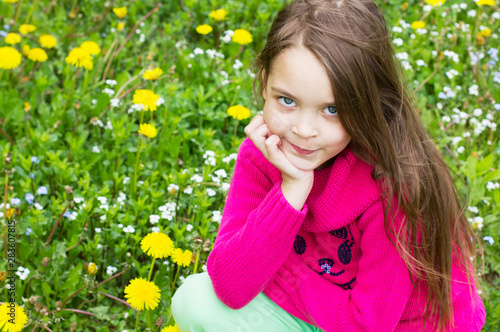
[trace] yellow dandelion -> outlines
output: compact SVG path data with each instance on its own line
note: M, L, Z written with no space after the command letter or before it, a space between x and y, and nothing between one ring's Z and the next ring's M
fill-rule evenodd
M476 2L478 6L479 5L494 6L494 0L480 0Z
M136 90L133 97L133 103L136 104L142 104L143 108L143 110L147 110L154 111L157 109L157 104L156 104L159 99L159 95L155 94L153 91L146 89L139 89L141 90Z
M123 22L119 22L116 29L118 31L122 31L124 29L125 23Z
M150 124L140 124L140 129L138 130L138 134L139 133L150 138L152 138L156 137L157 133L157 129L153 126Z
M95 275L97 272L98 268L96 264L92 262L89 262L88 268L87 270L90 276L91 275Z
M10 3L15 3L19 0L3 0L3 2Z
M129 285L125 287L124 291L126 295L125 296L126 300L131 306L137 310L141 310L146 309L151 310L155 309L158 305L161 297L161 292L159 288L152 282L146 280L142 278L137 278L132 280L131 280Z
M447 0L425 0L426 3L432 6L439 6L443 5L446 1Z
M119 8L113 8L113 12L115 13L118 18L122 18L127 14L127 10L126 7L121 7Z
M235 106L231 106L227 111L228 115L232 116L232 117L237 119L240 120L249 118L251 115L251 114L250 110L241 105L237 105Z
M146 70L144 74L143 73L143 78L147 80L157 80L163 72L162 69L157 67L152 70Z
M167 234L158 232L159 233L149 233L142 239L141 244L141 249L145 252L150 256L156 258L161 258L170 256L172 254L174 247L173 242Z
M28 45L24 45L22 51L23 55L28 56L30 50L30 46Z
M411 28L416 30L417 29L421 29L425 28L426 24L425 22L421 21L414 21L413 23L412 21Z
M46 52L41 48L33 48L32 50L31 48L28 54L28 58L33 61L44 62L48 59Z
M200 34L206 35L212 31L213 29L210 25L205 24L197 26L196 31Z
M14 303L5 303L0 306L0 327L2 327L2 331L7 332L16 332L21 331L28 320L28 318L23 308L18 305Z
M190 265L191 261L191 256L192 258L193 252L189 250L187 250L183 251L183 250L179 248L175 248L172 257L173 262L181 266L182 266L186 267Z
M7 47L0 47L0 69L12 69L17 67L21 63L22 55L14 48L9 46Z
M92 55L96 55L100 53L101 51L101 50L97 43L93 41L84 41L80 46L81 48L86 50L87 51Z
M31 104L30 106L29 102L24 102L24 111L27 112L31 110Z
M42 34L39 39L39 41L42 47L47 49L54 48L57 44L56 38L51 35L47 34Z
M28 24L22 24L19 28L19 32L22 34L27 34L37 29L36 28L34 25Z
M4 40L8 44L13 45L21 42L21 37L19 34L15 33L8 33Z
M87 69L87 70L91 70L93 69L93 65L92 58L90 54L87 50L80 47L75 47L77 48L72 49L69 54L65 59L67 63L76 67L83 67Z
M217 9L219 10L212 11L209 15L209 16L217 21L221 21L225 19L226 19L226 15L229 13L224 9Z
M480 31L481 35L485 37L489 37L491 34L491 30L490 28L486 28Z
M6 211L6 215L7 219L11 219L13 216L15 212L15 209L13 208L11 208Z
M172 325L174 326L167 326L162 329L161 332L180 332L180 330L176 324Z
M232 41L241 45L245 45L252 42L253 41L252 36L247 30L243 29L236 29L234 32L234 33L231 38L232 38Z

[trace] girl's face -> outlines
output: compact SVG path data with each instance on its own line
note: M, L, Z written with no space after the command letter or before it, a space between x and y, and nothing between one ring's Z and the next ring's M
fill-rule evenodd
M341 124L335 106L335 101L332 88L324 66L314 55L311 51L302 46L287 49L275 58L271 71L268 76L266 87L263 91L264 105L263 115L269 130L281 138L282 143L279 147L291 163L300 170L317 170L330 166L333 162L332 158L342 151L348 144L351 138ZM301 149L314 151L307 154L301 153L295 149L294 145Z

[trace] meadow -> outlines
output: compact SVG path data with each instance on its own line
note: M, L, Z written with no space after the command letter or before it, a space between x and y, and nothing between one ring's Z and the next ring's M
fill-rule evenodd
M256 70L251 63L263 46L273 17L287 0L216 1L210 0L148 1L0 0L0 189L1 251L5 258L0 261L0 330L5 331L178 331L170 311L170 298L188 275L206 271L206 261L215 240L240 143L245 139L244 128L260 109L253 101L252 85ZM487 315L486 331L500 331L500 246L500 150L499 137L500 87L499 43L500 13L497 0L431 0L419 1L385 0L378 2L387 17L399 63L419 104L420 116L453 173L459 193L467 199L466 213L483 246L477 257ZM15 302L16 322L8 322L8 304Z

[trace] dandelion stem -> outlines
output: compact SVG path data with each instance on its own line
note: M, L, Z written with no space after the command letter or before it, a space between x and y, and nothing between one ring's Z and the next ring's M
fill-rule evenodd
M200 251L198 247L196 258L195 263L193 270L193 274L196 274L197 273L197 269L199 260L199 257Z
M3 76L3 72L4 74L5 69L2 69L1 73L0 71L0 81Z
M84 96L87 88L88 84L89 71L87 70L85 70L84 82L82 90L82 97Z
M155 259L157 258L153 257L152 263L150 269L149 275L148 277L148 281L150 281L151 280L152 272L154 268Z
M70 97L71 93L73 90L75 84L76 78L78 75L78 69L77 71L73 77L71 83L69 91L67 95L65 103L63 107L61 118L61 121L63 121L63 119L68 102Z
M172 283L171 290L171 295L172 295L175 288L175 286L180 270L180 266L177 266L177 270Z
M139 317L139 316L141 312L140 309L137 313L136 323L135 330L136 332L138 331Z
M20 11L20 9L22 5L23 0L20 0L16 9L15 15L14 18L14 23L16 22Z
M25 21L25 24L29 24L31 16L31 15L36 9L38 2L38 0L34 0L34 2L32 6L31 5L30 10Z
M236 120L237 121L235 126L233 138L235 139L236 137L237 130L239 122L240 121Z
M139 138L137 152L135 167L134 172L134 178L132 192L133 198L135 198L136 190L137 175L137 171L139 159L140 152L142 147L142 141L140 136Z

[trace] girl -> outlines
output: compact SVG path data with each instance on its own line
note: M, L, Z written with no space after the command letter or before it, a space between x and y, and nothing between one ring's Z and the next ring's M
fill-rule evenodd
M190 276L173 297L172 312L180 331L480 331L485 321L485 309L477 292L479 286L471 257L476 255L476 237L465 217L445 162L420 122L414 99L404 84L384 17L371 0L297 0L282 9L274 20L265 46L256 61L261 96L264 100L263 116L256 115L245 129L247 137L241 145L216 241L207 262L207 273Z

